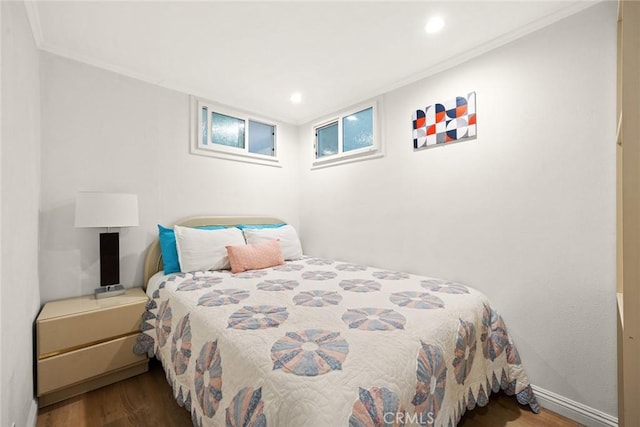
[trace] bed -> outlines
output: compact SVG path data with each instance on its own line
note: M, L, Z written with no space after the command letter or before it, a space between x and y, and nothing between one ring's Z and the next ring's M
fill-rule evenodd
M503 321L482 293L464 284L350 263L305 256L278 266L234 274L227 270L163 274L160 248L157 241L150 246L145 262L146 292L150 298L135 351L159 358L178 403L190 412L194 426L395 426L408 425L455 426L466 410L487 404L490 394L502 390L536 412L540 411L519 355ZM196 217L177 223L184 226L255 224L282 224L282 220L266 217Z

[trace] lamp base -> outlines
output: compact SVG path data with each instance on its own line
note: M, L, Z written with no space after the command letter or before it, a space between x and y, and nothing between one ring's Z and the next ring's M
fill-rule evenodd
M95 289L95 299L99 299L117 296L125 293L125 289L122 285L116 284L118 285L111 285L105 286Z

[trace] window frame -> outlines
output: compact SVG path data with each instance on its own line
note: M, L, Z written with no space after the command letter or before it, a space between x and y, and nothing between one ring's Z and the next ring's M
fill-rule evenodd
M314 123L311 128L313 144L312 156L312 169L327 167L347 163L377 158L384 156L383 143L381 136L382 98L380 97L359 104L340 111ZM346 118L351 115L368 109L372 108L372 145L344 152L344 130L343 123ZM338 153L321 157L317 157L318 142L318 130L331 125L335 123L338 125Z
M194 154L230 160L280 167L278 155L278 125L272 120L237 110L212 102L192 96L191 103L191 137L190 152ZM244 148L229 146L212 142L212 132L211 117L212 112L227 116L244 121ZM273 127L273 156L249 152L250 128L249 121ZM203 144L203 136L202 129L203 123L202 108L207 108L207 138L208 144Z

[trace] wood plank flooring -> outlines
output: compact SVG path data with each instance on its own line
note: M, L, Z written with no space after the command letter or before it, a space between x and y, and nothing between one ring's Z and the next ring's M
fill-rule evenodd
M173 397L171 389L165 378L161 365L152 359L149 372L102 388L41 409L38 415L37 427L135 427L148 426L171 427L187 427L192 425L190 415L185 409L178 406ZM581 425L544 409L541 414L534 414L526 407L519 405L514 398L495 393L486 407L467 412L458 426L463 427L577 427Z

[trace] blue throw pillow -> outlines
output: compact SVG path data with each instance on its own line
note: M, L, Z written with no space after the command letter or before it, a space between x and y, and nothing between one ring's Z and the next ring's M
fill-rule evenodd
M243 224L237 225L235 226L241 230L246 229L264 229L275 228L279 228L287 224L284 223L280 223L282 224L261 224L255 225Z
M181 271L178 257L175 234L173 228L167 228L158 224L159 236L159 240L163 259L164 273L169 274ZM223 229L227 227L223 226L214 226L205 226L197 227L195 228L210 230Z

